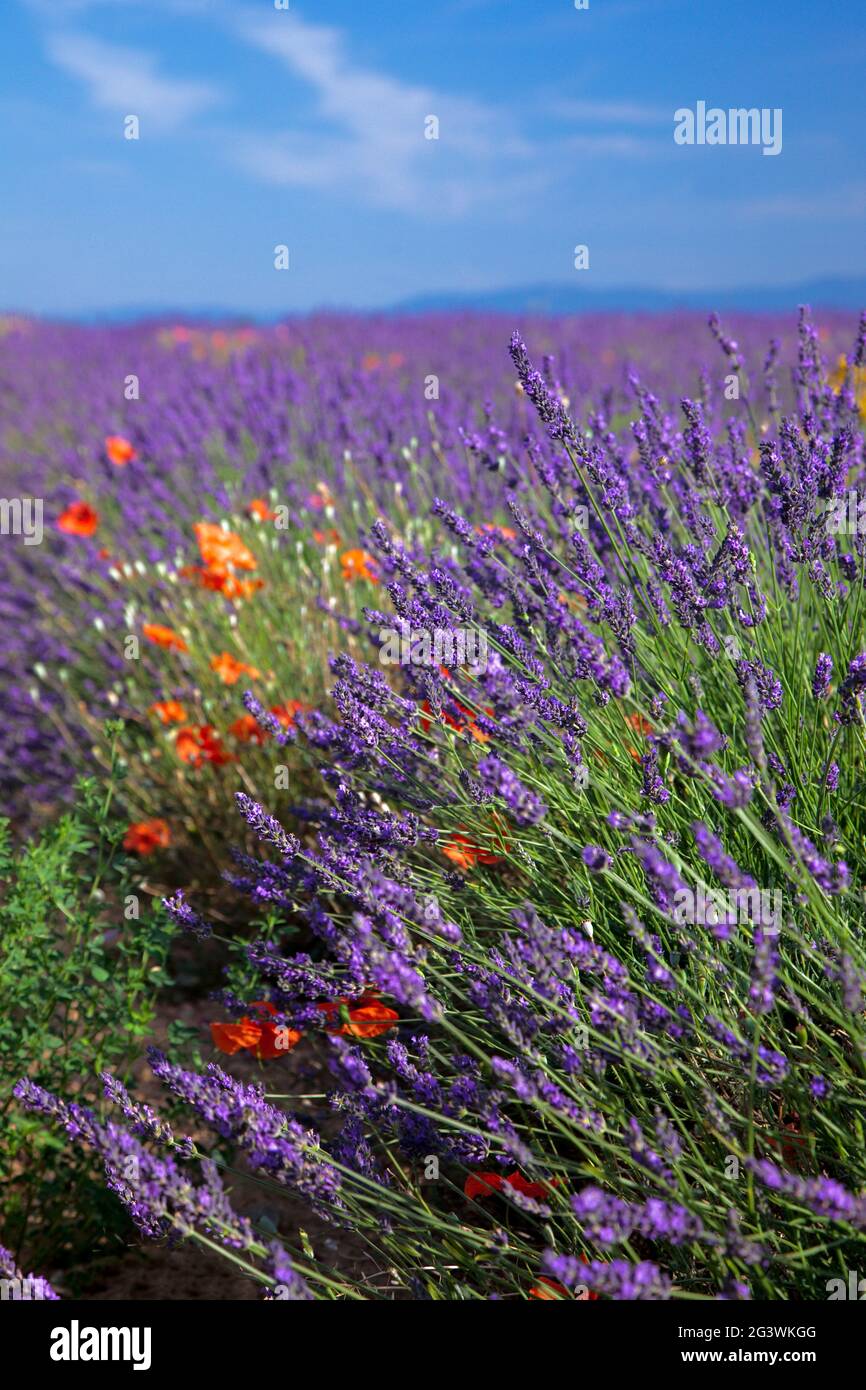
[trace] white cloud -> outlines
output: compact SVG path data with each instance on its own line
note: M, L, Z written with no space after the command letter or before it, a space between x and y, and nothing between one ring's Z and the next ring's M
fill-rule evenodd
M157 72L155 60L150 54L78 34L59 32L46 36L47 56L61 69L85 84L91 101L96 107L122 114L135 114L158 130L168 130L178 127L222 100L221 90L209 83L163 76Z
M562 143L565 150L571 153L591 158L595 156L609 158L645 158L668 152L666 146L661 146L659 142L629 134L622 134L610 132L585 132L567 136Z
M251 20L237 26L242 39L279 60L294 76L313 88L317 115L332 129L311 131L299 124L270 135L254 134L237 139L234 153L248 172L265 181L353 193L377 205L403 210L457 216L472 205L539 186L539 176L532 166L533 147L516 132L509 117L479 103L410 84L353 62L344 35L338 29L309 23L292 14L282 14L276 19ZM431 115L439 118L439 140L424 139L425 119Z
M121 11L141 10L141 0L23 0L24 5L40 19L53 23L78 17L90 11L116 12ZM187 15L198 15L212 12L219 0L148 0L148 8L162 10L170 14Z
M858 220L866 216L866 185L850 184L831 191L804 195L794 194L782 194L746 200L737 205L739 214L748 219L761 220L765 219L800 220L819 220L829 222Z
M615 124L629 127L636 126L643 127L673 122L674 106L669 109L626 101L580 100L563 99L554 103L552 109L555 114L566 120L589 124Z

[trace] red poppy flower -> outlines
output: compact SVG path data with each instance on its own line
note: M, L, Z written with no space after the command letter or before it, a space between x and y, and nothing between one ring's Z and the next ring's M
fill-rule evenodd
M172 840L168 824L162 819L151 819L129 825L122 843L125 850L143 855L148 855L161 848L167 848Z
M283 1055L293 1049L302 1036L299 1031L277 1025L267 1020L261 1021L245 1016L237 1023L210 1023L213 1044L224 1054L233 1055L241 1050L253 1051L260 1060L270 1060ZM268 1001L255 1001L251 1007L274 1015L279 1011Z
M556 1179L547 1185L528 1181L517 1169L514 1172L506 1176L495 1173L480 1172L469 1174L464 1185L464 1193L466 1197L472 1199L478 1196L487 1196L492 1191L501 1191L506 1184L526 1197L542 1201L548 1194L548 1186L557 1185Z
M483 744L490 741L490 736L479 728L475 720L473 712L455 700L451 702L458 712L456 716L444 708L439 713L439 719L446 725L459 733L467 733L478 742ZM422 715L420 726L424 732L428 732L431 726L431 706L428 700L424 700L421 705ZM492 716L493 710L488 707L484 712Z
M460 868L468 870L478 864L485 865L495 865L501 861L502 856L494 854L474 842L461 832L457 831L452 834L448 844L443 846L443 853ZM502 848L507 851L508 846L503 843Z
M538 1285L530 1289L529 1296L535 1298L547 1300L572 1299L570 1291L558 1281L542 1276L538 1276Z
M271 706L270 711L278 720L282 726L287 728L294 725L296 716L300 712L306 711L310 707L297 700L289 700L280 705Z
M176 736L175 743L176 750L181 760L199 768L205 760L219 766L236 760L235 755L228 752L222 744L214 728L208 724L200 726L188 726L179 730Z
M598 1301L599 1295L588 1290L584 1293L576 1295L559 1282L544 1276L538 1276L538 1285L530 1289L530 1297L552 1300L558 1296L573 1301ZM580 1258L584 1264L590 1263L585 1255L581 1253Z
M808 1152L809 1139L800 1132L800 1116L794 1112L779 1118L782 1129L780 1139L768 1135L765 1141L769 1147L781 1153L782 1161L788 1168L796 1170L800 1167L804 1158Z
M100 520L98 512L83 501L77 501L70 504L57 519L56 527L66 534L83 537L91 537L95 532Z
M383 1005L375 999L366 994L354 1004L344 997L334 1001L329 1001L317 1004L317 1009L327 1015L336 1019L342 1006L347 1007L350 1022L329 1027L327 1031L357 1037L377 1037L395 1026L400 1016L393 1010Z
M269 736L266 730L262 729L252 714L245 714L237 719L229 728L229 733L242 742L254 742L260 745L264 743Z

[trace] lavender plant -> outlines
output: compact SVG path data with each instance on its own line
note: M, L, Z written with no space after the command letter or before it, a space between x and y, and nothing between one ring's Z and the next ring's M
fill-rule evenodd
M321 316L268 329L207 332L177 323L94 330L7 319L0 334L0 466L5 492L42 503L44 537L33 547L8 537L0 550L0 613L6 621L2 689L7 716L0 728L0 791L4 805L20 823L67 795L78 771L104 773L107 751L101 732L106 717L128 721L122 749L131 773L122 790L130 816L158 816L177 826L177 844L204 843L224 853L223 812L234 776L230 763L212 786L212 763L191 783L169 745L178 727L161 728L155 708L176 700L194 727L212 727L249 774L246 791L265 790L254 747L240 748L230 728L245 714L208 665L224 651L261 672L263 703L321 703L327 649L347 640L365 578L357 563L344 572L340 557L355 550L357 531L384 512L409 540L417 530L426 543L429 502L438 495L477 525L510 524L504 501L531 488L543 437L533 407L502 348L503 323L495 317L372 319ZM658 320L603 318L531 321L532 339L577 400L598 399L625 448L635 448L628 425L634 371L665 406L676 404L671 383L699 398L714 431L722 429L729 410L703 325L687 315ZM745 320L738 352L761 372L767 333L778 335L767 368L775 407L791 400L791 387L780 367L792 354L789 324ZM193 527L223 524L245 543L257 567L221 575L201 562ZM159 652L142 635L143 624L174 627L190 651ZM841 353L845 319L828 314L821 330L828 352ZM334 605L347 619L342 633L327 615Z
M382 579L380 608L365 611L372 643L397 620L419 633L481 631L488 660L471 669L411 660L395 674L344 652L333 659L333 718L318 710L297 715L298 734L321 767L322 795L295 806L291 827L242 792L237 806L261 853L237 852L229 883L270 917L270 935L237 946L256 983L241 998L234 973L221 1003L236 1023L213 1035L221 1052L255 1051L263 1069L261 1084L232 1077L226 1062L197 1075L151 1050L152 1072L219 1140L213 1152L173 1131L108 1075L105 1085L127 1123L108 1122L24 1079L16 1094L32 1112L52 1117L105 1161L109 1183L145 1234L219 1245L274 1298L820 1299L856 1262L866 1218L862 788L864 779L863 533L844 525L865 478L858 386L866 354L866 318L846 364L829 378L817 334L802 314L791 410L781 412L772 351L759 389L750 384L741 347L712 321L733 390L731 412L719 419L705 396L684 397L676 414L633 375L630 419L615 419L604 394L582 415L569 405L550 362L539 372L517 335L510 345L517 381L542 424L504 497L510 526L477 528L452 497L432 501L442 541L428 548L380 518L365 539ZM313 1212L363 1240L371 1263L363 1273L339 1267L298 1230L267 1231L231 1206L224 1180L235 1167L300 1198ZM291 1083L293 1059L315 1045L326 1048L331 1086L318 1114ZM212 932L204 915L181 894L167 904L178 926L200 938ZM291 947L298 921L312 945Z

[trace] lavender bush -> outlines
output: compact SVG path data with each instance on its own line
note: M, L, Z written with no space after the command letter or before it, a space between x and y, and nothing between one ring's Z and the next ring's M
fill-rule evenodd
M729 389L695 388L674 407L632 373L627 411L618 391L566 397L560 363L537 370L520 337L510 343L519 410L531 406L539 423L496 445L487 485L503 489L483 518L438 475L429 510L439 536L427 545L383 514L363 539L381 582L363 616L375 651L382 630L404 622L415 636L469 629L484 636L487 661L470 669L414 659L392 670L344 651L333 659L332 711L298 712L298 736L321 768L321 794L279 812L240 792L240 824L260 840L260 853L237 852L230 880L268 924L252 942L238 943L214 1039L221 1054L259 1057L261 1083L234 1077L222 1058L200 1075L151 1051L153 1074L217 1139L211 1155L106 1076L114 1123L23 1079L17 1097L100 1155L112 1187L145 1235L218 1245L274 1298L821 1298L856 1265L866 1218L862 786L864 775L863 535L856 523L864 482L862 415L866 319L846 360L829 375L818 335L804 314L790 384L781 378L776 348L747 376L745 350L712 323ZM324 1220L357 1234L370 1256L366 1273L341 1268L294 1228L276 1235L232 1206L225 1179L235 1166L299 1198ZM327 1106L316 1114L287 1081L293 1060L314 1044L326 1047L331 1078ZM198 904L178 893L168 903L178 926L202 938L212 931ZM268 716L251 691L246 707L268 729ZM310 946L292 949L299 923Z

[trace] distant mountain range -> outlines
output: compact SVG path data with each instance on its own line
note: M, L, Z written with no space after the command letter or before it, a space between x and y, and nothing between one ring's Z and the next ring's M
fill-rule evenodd
M511 315L571 315L587 313L659 313L677 310L792 313L800 303L816 308L855 311L866 308L866 278L823 278L782 286L746 286L725 290L679 291L644 287L594 288L578 273L569 284L517 286L485 291L455 291L416 296L382 309L357 312L400 314L471 311L495 312ZM296 316L288 309L269 314L252 313L216 306L189 307L140 305L58 316L72 322L117 324L149 320L230 324L273 323ZM351 306L321 306L322 311L352 312Z
M691 291L660 290L643 287L593 288L578 274L575 281L565 285L517 286L494 291L428 295L411 298L396 306L396 311L410 313L465 310L526 314L532 313L562 315L615 312L666 312L679 309L707 312L715 309L755 312L791 311L803 303L815 308L852 310L866 309L866 278L833 278L817 279L787 286L753 286L721 290Z

